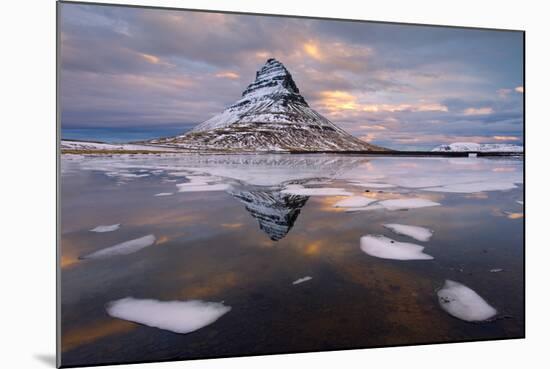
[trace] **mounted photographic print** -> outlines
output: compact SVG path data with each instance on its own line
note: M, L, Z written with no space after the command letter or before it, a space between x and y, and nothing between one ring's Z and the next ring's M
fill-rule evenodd
M58 2L58 362L65 367L195 359L519 338L524 335L524 31L515 31L130 6Z

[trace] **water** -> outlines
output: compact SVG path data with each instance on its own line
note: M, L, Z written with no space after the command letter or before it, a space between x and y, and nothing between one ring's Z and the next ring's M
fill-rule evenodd
M523 242L523 187L523 160L516 158L498 159L476 158L408 158L324 155L160 155L98 157L62 156L61 199L61 312L63 365L83 365L341 349L520 337L524 335ZM199 300L222 303L232 308L215 322L187 335L110 317L105 310L110 302L127 297L165 301ZM467 323L449 315L439 307L436 292L448 278L472 288L500 313L491 322ZM384 209L352 212L332 206L345 196L301 196L281 192L289 184L300 184L307 188L335 188L377 200L419 197L437 202L440 206L392 211ZM381 234L398 241L420 244L434 260L390 260L369 256L360 249L359 239L366 234ZM94 259L79 259L86 254L153 233L157 243L130 254ZM381 226L386 222L422 226L435 231L428 243L400 236ZM190 187L176 185L189 182L203 190L218 186L226 190L185 192ZM121 224L114 232L89 232L97 226ZM381 183L395 186L381 189L357 183ZM297 285L293 282L308 275L313 278ZM174 193L167 196L153 196L159 193Z

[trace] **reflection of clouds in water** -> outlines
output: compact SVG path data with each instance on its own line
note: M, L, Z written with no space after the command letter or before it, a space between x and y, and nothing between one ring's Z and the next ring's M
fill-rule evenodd
M75 348L92 343L103 338L119 334L127 333L136 327L136 324L125 321L115 320L110 319L106 320L95 321L88 325L62 332L62 339L61 348L64 353Z

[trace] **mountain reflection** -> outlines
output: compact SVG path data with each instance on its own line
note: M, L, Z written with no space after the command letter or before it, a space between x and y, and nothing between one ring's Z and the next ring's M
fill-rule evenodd
M309 197L295 195L283 194L280 189L257 190L233 189L228 192L244 204L247 211L258 221L260 229L266 233L272 241L278 241L285 237L292 228L299 215L302 208L306 203Z

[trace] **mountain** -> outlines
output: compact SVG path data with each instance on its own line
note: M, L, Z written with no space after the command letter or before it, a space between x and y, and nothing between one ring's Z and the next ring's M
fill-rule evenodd
M347 133L310 107L300 92L290 73L283 64L274 59L268 59L264 66L256 74L256 78L244 91L240 99L219 114L200 124L184 135L153 140L148 143L196 150L249 151L384 151L385 149L367 143Z
M433 152L469 152L467 151L476 152L524 152L523 146L510 144L482 144L467 142L456 142L458 143L444 144L439 146L431 150Z

